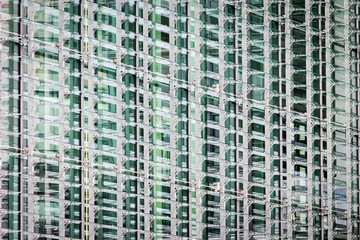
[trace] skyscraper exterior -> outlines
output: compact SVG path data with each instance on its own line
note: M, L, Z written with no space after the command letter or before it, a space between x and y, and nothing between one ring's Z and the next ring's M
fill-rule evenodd
M147 0L0 0L0 220L0 239L38 240L59 239L111 240L209 239L239 240L282 239L351 240L360 238L359 172L360 88L360 2L355 0Z

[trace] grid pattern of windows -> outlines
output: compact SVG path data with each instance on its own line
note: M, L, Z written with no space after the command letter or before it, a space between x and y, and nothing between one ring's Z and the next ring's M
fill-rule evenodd
M0 239L222 239L230 240L245 239L357 239L360 234L359 176L360 84L360 3L355 0L148 0L142 1L94 0L0 0L0 220Z

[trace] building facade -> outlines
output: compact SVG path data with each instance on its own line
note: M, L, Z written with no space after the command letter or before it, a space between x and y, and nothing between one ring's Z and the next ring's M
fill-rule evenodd
M245 239L359 239L359 168L360 2L355 0L151 0L139 1L107 0L1 0L0 5L0 94L0 239L127 239Z

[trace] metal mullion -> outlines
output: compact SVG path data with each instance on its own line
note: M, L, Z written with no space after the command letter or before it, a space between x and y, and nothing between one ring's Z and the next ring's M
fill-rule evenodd
M191 111L190 106L191 108L191 91L187 91L187 120L186 118L187 124L187 137L186 135L187 143L187 160L188 174L189 182L192 182L192 175L191 156L191 151L190 153L191 145L191 139L190 134L191 126L191 122L189 118ZM192 216L192 210L193 206L192 201L192 192L188 191L187 195L189 201L188 204L189 204L188 209L189 223L188 227L189 237L193 237L192 224L190 220L191 220ZM191 74L190 64L191 60L190 54L188 54L186 67L187 71L186 76L187 74L187 78L186 82L188 86L190 84ZM190 40L187 33L186 39L187 41L187 52L189 53ZM186 2L186 8L187 14L191 11L190 4ZM191 26L189 20L186 20L187 28L188 32L189 31Z
M139 90L140 86L139 82L141 77L137 74L136 79L135 87L137 88L136 93L135 105L137 106L136 109L136 140L139 141L140 137L140 122L139 118L140 114L139 105L139 94L140 96ZM136 198L137 202L137 206L139 206L137 214L137 229L139 230L141 225L140 223L141 219L140 214L140 204L141 206L140 197L140 191L141 185L140 181L137 181L137 189L138 195ZM136 142L137 161L136 163L137 167L137 171L140 171L140 142ZM136 66L135 67L139 68L139 63L140 59L139 54L139 38L137 38L136 41ZM139 19L137 18L136 24L136 28L135 32L138 37L139 31ZM135 2L136 13L135 13L138 17L139 13L139 2ZM141 240L141 235L140 231L138 231L137 232L137 238Z
M244 84L242 95L243 95L243 110L244 114L243 123L243 129L245 129L243 138L243 142L246 148L243 152L244 167L243 168L243 179L245 180L243 184L244 191L243 210L244 208L243 219L244 226L243 229L243 233L244 239L249 239L251 235L250 231L250 227L249 220L250 219L249 212L249 207L248 200L247 191L249 184L248 180L249 172L249 164L250 152L247 148L248 140L248 126L251 121L249 114L251 109L248 108L247 89L247 84ZM244 20L242 26L242 31L243 40L242 42L246 47L248 42L247 39L247 23L248 25L247 18L247 5L244 3L242 3L241 10L241 19ZM243 75L242 79L247 82L247 76L248 68L247 66L248 62L247 53L247 49L245 49L246 53L242 55L243 64L245 64L244 69L242 73Z
M311 115L312 117L311 108L312 95L311 91L312 81L311 76L308 70L306 76L306 84L307 82L306 91L306 103L307 117L311 120L307 119L306 127L307 129L306 133L307 141L306 145L307 157L306 161L307 179L307 198L306 202L307 208L305 208L308 220L307 224L307 228L309 231L308 235L308 239L313 239L313 224L312 203L312 199L313 195L312 194L313 190L312 185L313 177L313 164L312 166L313 157L311 153L312 145L312 127ZM306 33L307 37L310 34L311 30L310 26L311 24L308 19L310 19L310 10L311 8L310 1L305 1L305 11L306 11L305 15L307 24L306 25ZM306 41L306 59L311 59L311 52L310 45L309 41ZM311 66L311 61L307 61L307 70L311 69L312 65Z
M85 200L84 186L85 182L84 181L84 169L85 151L84 147L85 137L84 128L85 124L84 107L84 96L85 95L81 94L81 113L80 118L81 148L81 160L82 158L81 167L81 188L80 186L81 192L81 213L85 213L84 198ZM83 35L84 33L84 19L85 21L84 12L84 5L87 0L83 0L85 2L81 1L80 8L81 25L80 29L81 41L80 46L80 50L81 54L84 54L84 45L85 41L84 40L85 36ZM81 214L81 238L88 240L89 239L87 235L86 234L87 230L85 227L85 215L86 214ZM82 60L80 64L81 65L80 70L83 76L84 72L84 63ZM84 83L85 82L81 81L80 86L80 90L83 94L84 90Z
M352 170L351 147L351 139L350 128L351 124L350 107L351 96L348 95L345 100L345 108L346 120L345 124L346 144L346 159L349 159L346 164L346 173L347 171L346 180L346 193L347 213L345 213L346 219L346 223L347 239L350 240L352 239L351 224L352 198L351 200L352 194ZM348 37L349 33L349 26L347 25L344 31L344 37L348 40L345 40L345 54L348 54L348 58L345 59L345 65L348 66L351 64L347 61L350 57L350 49ZM351 80L349 74L350 69L346 69L345 72L346 76L345 77L345 81L348 81L346 85L346 92L350 92L349 88L351 84ZM345 22L349 22L349 16L347 11L349 2L348 0L344 0L344 10L345 8L344 15Z
M235 109L235 118L234 116L235 122L235 132L236 130L235 139L235 163L239 163L239 159L240 157L238 144L240 137L238 132L239 126L239 118L237 117L240 113L239 112L240 101L236 101L235 104L236 108ZM241 67L238 62L240 50L239 49L238 42L240 34L236 34L235 41L235 66L236 64L235 71L235 81L236 81L242 76L239 76L239 70ZM241 219L240 214L236 214L236 233L235 240L236 238L237 240L240 235L241 230L240 229L240 225ZM235 211L236 213L240 212L240 200L236 199L235 200ZM235 170L236 170L235 174L235 178L238 178L240 168L239 164L236 164ZM235 18L235 30L234 28L235 33L238 33L238 24L239 18ZM239 98L239 92L238 90L239 84L235 84L235 96ZM239 182L237 182L235 187L235 191L240 191L240 186ZM238 16L239 9L236 7L234 7L235 11L235 16ZM241 22L241 17L240 20Z
M19 90L20 95L19 98L19 111L20 109L19 124L20 124L19 129L21 134L20 145L20 151L25 148L24 147L25 143L24 134L24 125L23 121L25 121L23 116L24 112L24 105L23 107L24 103L23 104L24 98L24 80L23 73L24 75L23 61L22 61L24 54L24 46L20 44L20 53L21 59L19 64L20 64L20 77L22 81L20 81L19 85L20 89ZM20 208L21 212L20 217L20 232L23 233L23 232L28 230L29 229L24 229L24 207L24 195L23 197L24 189L24 178L25 158L24 161L21 153L20 157L19 166L20 172L21 172L19 181L20 185L20 191L19 195L20 201ZM24 35L24 7L21 7L22 0L19 0L20 12L21 19L19 25L20 23L20 36ZM24 239L24 234L20 234L20 240ZM1 11L1 7L0 5L0 9Z
M283 108L282 104L283 92L282 79L287 77L282 75L284 74L281 69L286 62L285 59L282 59L282 51L285 51L285 47L281 45L282 40L282 35L284 32L282 31L282 18L283 17L279 16L280 24L278 26L278 47L279 45L278 52L278 57L280 61L278 65L279 69L279 76L278 80L279 92L279 109ZM279 168L280 172L279 179L280 189L280 199L283 200L285 196L284 195L285 189L283 189L284 180L284 176L283 171L283 163L284 159L282 157L284 153L283 150L284 145L286 146L286 140L291 138L287 134L285 139L283 139L283 119L279 112L279 123L280 145L279 153L280 155L279 164L280 164ZM280 227L279 225L280 235L285 234L283 225L285 225L282 223L284 212L289 210L287 205L286 208L281 208L280 211ZM279 15L280 15L281 15L282 5L286 3L279 3L278 8ZM286 183L290 182L286 176ZM289 200L288 194L286 194L287 200ZM287 24L285 21L283 24ZM286 227L287 231L289 229ZM285 128L286 130L286 125Z
M327 184L328 190L332 185L332 149L328 147L327 152L327 170L328 168ZM332 209L332 200L331 202L332 197L328 198L327 203L326 205L328 209L327 215L328 227L328 237L332 237L333 231L333 226L331 218L330 209L331 207ZM326 85L326 105L327 109L331 109L331 104L330 106L331 98L331 88L330 83ZM328 35L325 36L327 47L327 59L329 56L329 61L330 59L330 51L331 43ZM326 19L330 19L330 3L325 3L325 15ZM326 66L326 79L331 79L330 64ZM329 32L330 25L328 20L327 22L326 20L325 27L327 31L325 32ZM327 133L331 133L331 124L327 124L326 129L327 129ZM331 115L330 116L330 111L327 111L327 115L326 118L329 119ZM329 140L329 135L327 134L326 139ZM331 193L329 190L330 195L331 197Z
M286 188L287 196L287 200L289 204L287 208L287 237L292 238L293 236L292 230L293 226L292 221L292 205L291 207L292 192L291 185L293 180L291 171L292 167L292 155L291 148L292 146L291 137L287 133L286 146L286 164L287 170L286 174L287 180L287 190ZM290 68L291 64L290 59L290 39L287 39L291 36L285 34L286 39L285 40L285 48L287 49L285 53L286 57L285 61L286 65L286 78L290 79L291 70ZM291 106L290 105L290 99L291 93L290 82L286 80L286 97L287 111L290 111ZM290 114L291 113L287 112L286 117L286 128L287 130L291 128ZM290 33L290 28L291 26L289 18L285 23L285 33ZM285 15L290 17L290 2L285 5Z
M324 207L323 200L323 188L324 190L323 181L324 177L323 164L323 156L324 155L320 154L320 163L319 190L319 194L320 208ZM320 119L324 119L323 112L323 107L322 109L323 103L323 80L322 76L319 80L319 85L320 93L319 97L320 113L319 112ZM324 228L323 230L324 223L324 219L323 215L318 215L320 218L320 222L319 224L321 229L320 232L320 236L321 240L323 239L324 235ZM319 123L320 130L319 128L319 132L320 147L320 152L324 151L323 150L322 137L323 129ZM319 57L321 63L322 61L322 47L327 47L320 44L322 43L321 38L319 38L320 52L321 50ZM322 14L321 9L322 4L320 3L319 7L318 8L318 13ZM318 24L319 29L321 26L321 20Z
M360 65L359 61L360 57L360 52L358 51L356 51L357 59L357 64L356 62L357 68L356 67L357 73L357 84L356 88L359 89L360 83L360 78L359 74L360 70ZM357 116L358 118L357 123L357 127L359 130L360 122L360 106L358 103L357 110ZM357 139L358 141L357 148L358 146L357 153L358 158L360 155L360 137L358 134ZM359 44L360 42L360 37L358 32L356 35L356 43ZM360 97L360 92L358 89L357 92L357 99L355 100L359 101ZM358 187L356 195L357 199L359 199L360 197L359 192L359 187ZM356 21L356 29L359 29L360 27L359 21ZM357 163L357 168L358 174L359 176L360 162ZM357 202L357 209L358 213L360 209L359 206L359 202ZM360 8L356 7L356 14L359 14L359 9ZM360 228L360 224L358 221L357 226L359 228ZM358 185L359 184L359 180L357 180Z
M270 101L269 97L270 95L270 83L271 85L270 76L270 55L269 42L265 41L264 44L264 51L263 55L265 59L264 62L264 89L265 87L263 106L264 104L264 123L265 127L264 131L265 141L265 154L269 156L265 161L265 168L270 170L272 161L271 152L271 130L270 126L271 120L271 113L268 106ZM272 190L270 186L270 188L265 188L265 194L264 199L266 199L265 204L265 212L266 210L265 217L266 218L265 225L265 233L267 238L271 238L272 219L271 215L272 207L270 203L270 198ZM270 39L269 24L269 17L268 12L264 11L264 39ZM270 172L266 172L264 182L266 185L271 186L271 179L272 175ZM263 1L264 6L268 6L268 0Z

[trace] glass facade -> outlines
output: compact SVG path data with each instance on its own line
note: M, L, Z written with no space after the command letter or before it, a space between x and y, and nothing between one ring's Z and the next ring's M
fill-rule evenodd
M0 182L0 239L84 239L89 240L128 239L224 239L228 240L293 239L359 239L359 178L360 82L360 2L355 0L154 0L136 1L100 0L1 0L0 5Z

